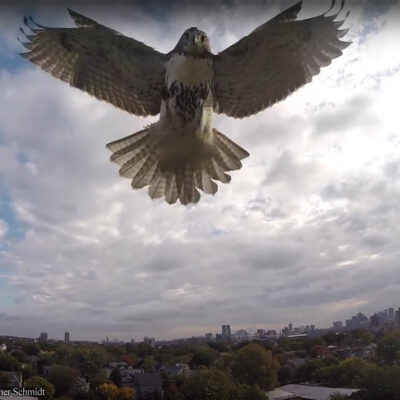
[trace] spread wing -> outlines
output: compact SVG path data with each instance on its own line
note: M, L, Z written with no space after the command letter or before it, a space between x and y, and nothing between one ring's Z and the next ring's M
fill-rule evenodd
M69 9L70 16L75 20L76 28L50 28L41 26L31 21L37 28L29 27L27 18L24 19L25 23L32 31L34 35L25 35L30 41L22 44L30 51L21 54L26 58L54 76L68 83L72 86L83 90L96 97L133 114L142 116L159 114L161 99L160 94L164 80L164 55L136 40L123 35Z
M328 17L324 15L295 22L297 15L301 8L302 2L298 3L259 27L250 34L215 56L215 111L235 117L245 117L260 111L283 99L297 89L311 80L313 76L319 73L321 67L327 66L335 58L340 56L342 52L350 43L338 40L348 31L338 29L344 21L336 22L334 20L343 8L343 0L339 12ZM328 12L334 6L335 0L332 5Z

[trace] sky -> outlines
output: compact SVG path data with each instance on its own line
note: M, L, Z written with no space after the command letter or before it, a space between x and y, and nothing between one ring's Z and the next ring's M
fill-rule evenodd
M224 49L294 2L254 2L246 6L237 1L224 1L196 6L181 1L168 8L164 2L105 2L100 5L76 1L55 6L48 2L3 3L0 17L0 335L38 337L41 331L47 331L50 338L62 338L65 330L71 331L71 339L101 340L107 336L127 340L148 336L165 339L220 332L222 324L231 324L232 329L281 329L291 321L294 326L310 324L325 328L360 311L368 315L389 307L400 308L400 202L400 137L398 107L400 88L400 4L396 2L347 2L341 16L350 10L350 15L343 26L352 28L343 39L354 43L309 83L284 101L243 120L215 114L214 126L249 152L241 170L232 172L230 185L220 184L216 196L204 195L196 206L168 205L163 200L151 201L146 190L132 191L128 180L118 177L118 167L111 162L105 144L139 130L159 117L138 118L92 97L57 80L16 54L24 50L16 39L24 14L31 14L37 22L49 26L73 27L65 5L165 53L172 49L185 29L194 25L208 33L214 54ZM328 9L331 1L305 2L299 19L321 14Z

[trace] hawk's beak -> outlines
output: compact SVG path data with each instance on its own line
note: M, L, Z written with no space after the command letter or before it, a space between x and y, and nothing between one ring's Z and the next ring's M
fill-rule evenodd
M196 45L197 45L199 41L199 38L196 34L193 39L193 44Z

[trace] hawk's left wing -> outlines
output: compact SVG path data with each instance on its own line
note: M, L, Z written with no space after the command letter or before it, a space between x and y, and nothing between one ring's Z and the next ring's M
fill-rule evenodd
M340 56L342 52L350 43L338 40L348 31L338 29L344 21L335 22L338 13L328 17L324 15L304 20L294 21L301 7L302 1L295 5L259 27L250 34L215 56L215 112L224 113L233 117L245 117L260 111L283 99L298 88L311 80L313 76L319 73L321 67L329 65L333 59ZM339 12L343 9L343 1Z
M26 35L30 42L22 44L30 51L22 54L26 58L54 76L68 83L72 86L85 91L99 99L107 101L115 106L134 114L143 116L159 114L160 110L161 99L160 95L164 80L164 55L136 40L123 35L73 11L69 11L78 28L49 28L36 24L39 29L29 27L25 18L25 24L33 31L34 35Z

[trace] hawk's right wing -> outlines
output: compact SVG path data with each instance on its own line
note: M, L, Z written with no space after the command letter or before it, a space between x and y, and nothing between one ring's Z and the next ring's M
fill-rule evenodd
M72 86L83 90L96 97L133 114L142 116L159 114L161 99L160 94L164 81L164 54L159 52L136 40L123 35L73 11L68 11L78 27L74 28L49 28L36 24L40 29L30 28L34 34L25 36L31 41L23 44L30 52L21 54L26 58L54 76L68 83ZM26 17L24 23L28 26Z
M283 99L291 93L311 80L314 75L318 74L321 68L330 64L333 59L340 56L349 43L338 40L348 31L338 29L344 21L334 22L337 14L330 16L323 15L303 20L295 20L303 2L300 2L259 27L250 34L215 56L215 111L234 117L245 117L260 111Z

